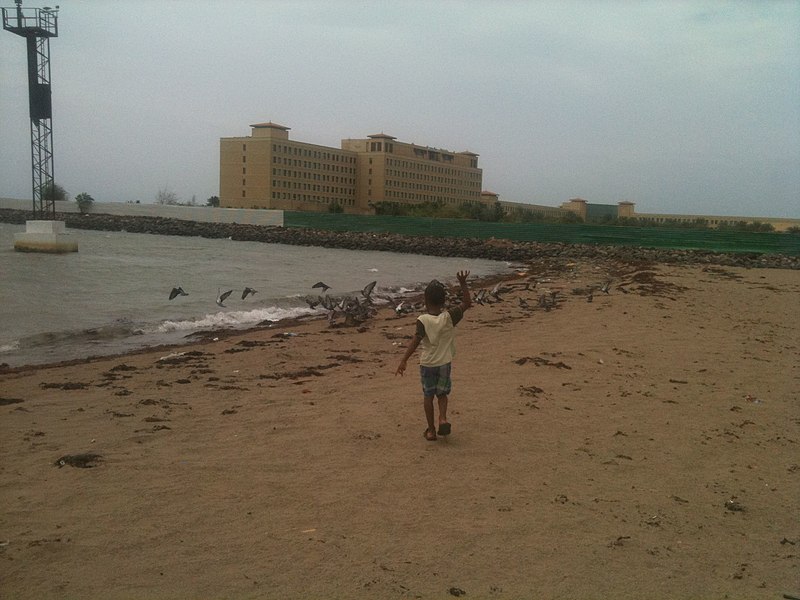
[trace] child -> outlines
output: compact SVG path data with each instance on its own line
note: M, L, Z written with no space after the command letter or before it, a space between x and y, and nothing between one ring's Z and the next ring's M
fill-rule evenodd
M462 318L464 313L471 305L471 299L466 280L470 271L459 271L457 275L462 294L462 301L459 306L443 311L445 300L445 290L442 284L434 280L425 289L426 314L421 315L416 321L416 331L412 341L398 367L396 373L402 376L406 368L408 359L420 345L420 371L422 383L427 427L424 434L426 440L434 442L437 438L437 430L434 425L434 413L433 398L437 396L439 409L438 434L445 436L451 433L451 425L447 419L448 394L451 390L451 363L455 353L455 326Z

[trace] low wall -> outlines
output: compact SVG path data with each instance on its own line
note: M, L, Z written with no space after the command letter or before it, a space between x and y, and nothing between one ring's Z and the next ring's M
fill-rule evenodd
M105 214L119 216L160 217L199 222L218 223L229 223L268 226L284 226L284 220L283 211L275 210L248 209L148 204L106 203L94 202L86 213L91 214ZM15 199L0 198L0 209L25 210L29 212L32 208L32 201ZM55 203L56 211L62 213L80 213L77 202L61 201Z

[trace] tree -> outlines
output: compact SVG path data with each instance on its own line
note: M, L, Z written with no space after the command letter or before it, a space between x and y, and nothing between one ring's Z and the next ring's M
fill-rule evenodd
M82 192L75 197L75 201L77 202L80 212L84 213L88 212L92 205L94 200L88 193Z
M336 201L334 201L329 204L328 208L328 212L331 213L342 213L345 211L344 210L343 206Z
M179 203L179 200L176 194L165 186L163 189L159 189L158 193L156 195L156 203L163 205L175 205Z
M219 207L220 204L220 200L218 196L212 196L207 199L206 206L213 207Z
M45 200L64 201L68 200L68 194L64 188L54 182L50 182L42 185L40 189L41 198Z

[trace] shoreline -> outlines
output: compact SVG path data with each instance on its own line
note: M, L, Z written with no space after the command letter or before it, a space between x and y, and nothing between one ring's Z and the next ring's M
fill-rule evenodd
M632 262L656 262L668 264L732 266L750 268L800 269L800 257L780 254L739 253L655 248L634 246L615 246L576 244L557 242L522 242L499 239L455 238L412 236L391 233L347 232L225 223L204 223L171 218L90 214L57 213L57 218L66 222L67 228L185 236L197 236L211 238L229 238L235 241L243 241L362 250L385 251L436 256L475 258L511 262L524 262L535 259L558 258L569 260L614 260ZM0 222L20 225L33 215L28 211L0 208Z
M321 314L310 314L297 317L291 317L265 324L260 324L239 328L229 328L221 327L187 333L181 341L151 345L124 351L87 355L89 356L39 363L31 363L12 366L0 361L0 375L6 374L71 366L115 358L121 358L153 352L166 352L194 346L201 346L232 337L270 330L275 332L276 336L283 330L295 327L303 327L309 324L325 321L328 316ZM473 284L482 287L490 286L503 281L512 281L518 278L514 275L507 274L503 275L492 275L471 280ZM422 299L422 290L415 290L402 297L407 301L418 302ZM378 313L375 318L384 318L395 311L391 307L383 305L377 308ZM342 324L335 328L344 328Z

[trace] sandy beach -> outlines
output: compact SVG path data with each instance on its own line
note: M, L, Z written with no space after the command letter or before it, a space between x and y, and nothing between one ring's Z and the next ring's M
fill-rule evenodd
M800 310L800 270L547 259L504 282L503 302L473 307L459 326L450 410L453 435L428 443L416 368L397 378L394 371L414 330L415 314L399 316L387 308L359 327L330 327L323 319L225 335L190 345L67 364L0 372L0 504L0 595L4 598L498 598L800 598ZM558 302L550 311L537 306L538 297L555 291ZM609 295L596 290L607 279L613 280Z

